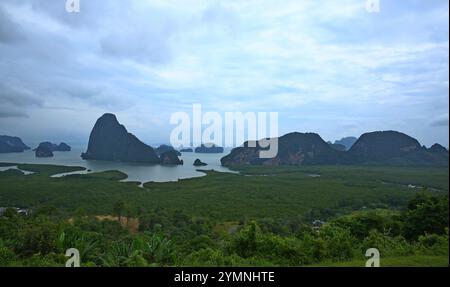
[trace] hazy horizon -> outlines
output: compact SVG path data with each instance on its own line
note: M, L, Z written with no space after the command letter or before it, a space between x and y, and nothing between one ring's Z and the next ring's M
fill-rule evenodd
M3 0L0 4L0 135L20 136L26 144L48 141L87 144L89 134L97 118L108 112L114 113L129 131L148 144L169 143L169 135L174 126L169 123L170 115L178 111L192 113L192 104L201 103L204 111L230 112L279 112L279 135L295 131L319 133L325 141L334 141L347 136L358 136L367 131L396 130L414 137L423 145L430 146L436 142L449 147L449 56L449 1L381 1L381 12L371 14L365 9L366 0L321 1L209 1L193 0L119 1L81 0L81 13L66 13L64 1Z

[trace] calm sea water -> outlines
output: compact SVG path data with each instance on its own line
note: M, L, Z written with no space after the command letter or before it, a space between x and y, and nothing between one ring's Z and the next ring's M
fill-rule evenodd
M16 153L0 154L0 162L15 163L48 164L71 166L81 166L93 172L112 170L118 170L128 175L127 181L132 181L147 182L152 181L159 182L176 181L181 179L204 176L204 173L196 171L199 167L193 166L194 160L198 158L209 165L200 168L208 170L212 169L222 172L231 172L230 170L220 165L220 158L229 153L229 150L225 150L225 152L221 154L182 153L181 159L184 161L184 165L174 166L153 165L147 164L87 160L83 160L79 155L86 150L82 148L72 148L71 152L54 152L54 157L50 158L36 158L34 152L30 150L20 153ZM1 168L3 170L8 168Z

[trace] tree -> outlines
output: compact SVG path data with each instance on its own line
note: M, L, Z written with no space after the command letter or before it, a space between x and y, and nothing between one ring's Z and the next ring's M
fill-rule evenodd
M3 216L6 218L13 218L17 216L17 212L16 209L12 208L7 208L4 213Z
M259 227L255 221L250 221L235 237L232 243L232 251L236 252L236 254L240 256L245 258L250 257L256 252L257 246L257 234L259 230Z
M56 246L58 235L58 225L47 218L42 217L34 221L30 222L22 228L21 233L22 231L23 242L19 248L22 254L28 256L39 253L43 255L56 251Z
M119 220L119 224L121 222L121 218L124 213L126 206L124 202L120 200L121 201L116 202L113 207L113 214L117 216Z
M445 233L445 229L448 228L449 222L449 199L448 195L444 196L433 196L426 194L422 194L417 196L409 203L407 208L402 215L404 234L406 238L414 240L418 238L419 236L427 234L436 234L441 235Z

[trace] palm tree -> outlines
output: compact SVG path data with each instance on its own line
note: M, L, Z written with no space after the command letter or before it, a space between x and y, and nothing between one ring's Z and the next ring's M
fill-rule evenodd
M123 214L126 207L124 202L120 200L114 204L113 211L114 215L116 215L118 216L119 224L121 223L121 218Z

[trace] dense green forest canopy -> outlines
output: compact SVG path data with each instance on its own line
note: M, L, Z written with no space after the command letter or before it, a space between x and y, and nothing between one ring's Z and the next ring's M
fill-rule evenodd
M66 249L75 247L80 250L83 266L299 266L312 265L363 266L365 249L375 247L380 250L385 266L448 266L448 168L356 167L323 166L278 168L256 167L241 168L238 174L222 173L207 171L205 177L165 183L147 183L141 188L136 182L119 182L127 176L116 171L52 178L52 174L74 171L81 168L38 165L19 165L19 169L36 172L27 176L18 170L0 172L0 206L28 208L33 212L29 215L20 215L13 209L7 209L0 218L0 266L64 266Z

